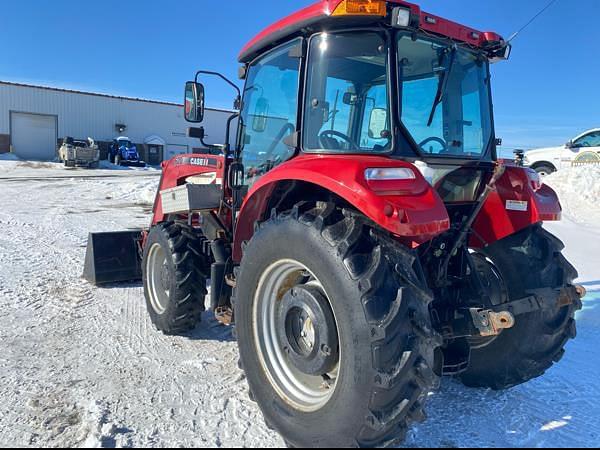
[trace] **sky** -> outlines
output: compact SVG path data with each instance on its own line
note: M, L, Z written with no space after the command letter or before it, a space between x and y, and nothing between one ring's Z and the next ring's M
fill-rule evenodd
M218 71L235 80L237 75L237 55L246 42L265 27L282 17L313 2L313 0L257 0L251 1L175 0L170 2L154 0L104 0L100 1L56 0L50 2L39 0L6 1L2 4L2 26L0 42L0 80L22 82L159 100L182 102L184 84L199 69ZM600 127L600 96L598 81L600 73L600 28L596 24L600 11L600 0L560 0L516 39L511 60L493 66L493 89L497 135L504 140L503 151L561 145L587 129ZM484 31L495 31L507 37L521 27L547 4L549 0L415 0L424 10ZM207 106L232 108L234 93L223 83L207 82Z

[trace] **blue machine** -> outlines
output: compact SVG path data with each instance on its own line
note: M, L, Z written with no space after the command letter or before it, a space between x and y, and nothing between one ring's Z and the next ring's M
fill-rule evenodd
M145 167L146 163L142 161L136 147L128 137L119 137L114 139L109 149L109 158L110 162L122 166Z

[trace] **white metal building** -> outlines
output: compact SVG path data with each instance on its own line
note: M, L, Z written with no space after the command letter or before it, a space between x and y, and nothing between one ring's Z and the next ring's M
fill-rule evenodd
M98 142L103 153L115 137L125 135L136 143L143 159L155 165L178 154L191 152L202 147L198 140L186 137L189 125L183 118L183 105L164 102L21 84L0 81L0 153L13 152L22 159L39 160L53 160L56 155L58 142L65 136L81 139L92 138ZM206 142L210 144L224 144L226 122L232 111L207 109L203 125L207 133Z

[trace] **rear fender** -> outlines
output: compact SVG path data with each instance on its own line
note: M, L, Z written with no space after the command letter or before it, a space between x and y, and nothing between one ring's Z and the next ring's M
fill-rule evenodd
M270 213L268 209L273 193L280 182L300 181L314 185L339 197L384 229L396 236L408 246L415 247L448 230L450 223L447 211L441 199L417 169L412 164L386 157L353 155L302 155L275 168L262 177L252 186L244 200L237 222L234 240L234 259L239 262L242 256L242 243L250 240L254 233L255 223L266 219ZM375 192L367 183L364 174L367 168L410 168L415 174L415 179L395 183L395 191Z
M225 161L223 156L196 154L186 154L184 155L179 155L168 161L162 162L162 174L158 190L154 201L152 225L164 222L166 218L163 212L160 192L164 190L177 187L184 184L189 177L206 173L217 172L215 183L223 185Z
M490 194L474 224L470 246L474 248L481 248L514 234L534 224L546 221L561 221L562 209L557 194L548 185L542 185L538 190L531 176L532 169L513 166L509 166L502 177L498 180L495 191Z

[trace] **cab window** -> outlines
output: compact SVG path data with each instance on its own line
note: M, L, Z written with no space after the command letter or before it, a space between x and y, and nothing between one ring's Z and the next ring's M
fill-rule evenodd
M304 109L303 147L305 151L316 151L334 153L378 153L390 151L392 147L392 140L388 84L388 45L385 37L375 32L355 32L334 34L324 33L313 36L310 43L307 88Z
M600 131L590 133L579 139L574 142L575 147L579 148L596 147L600 147Z
M244 95L244 104L241 116L241 134L242 156L245 169L245 182L251 186L257 179L276 166L287 160L295 154L295 148L288 140L296 131L298 104L300 58L296 57L301 40L296 40L271 52L254 62L249 68Z
M422 152L430 157L481 158L490 147L493 135L491 103L489 92L489 69L487 61L478 54L465 48L452 46L445 42L427 38L418 39L410 35L400 34L398 42L398 61L401 96L401 120Z

